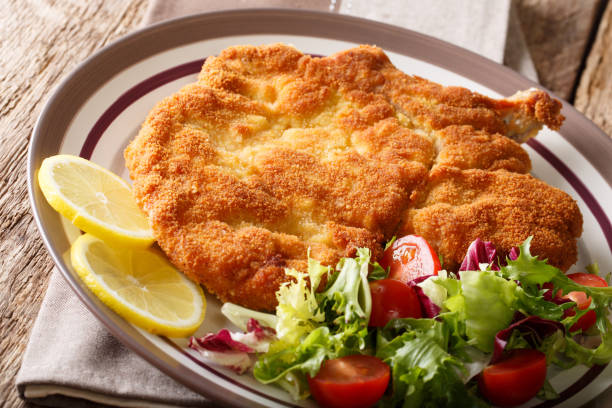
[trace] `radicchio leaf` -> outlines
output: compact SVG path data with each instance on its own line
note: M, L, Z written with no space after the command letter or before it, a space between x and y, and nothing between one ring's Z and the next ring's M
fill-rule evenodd
M508 258L511 260L515 260L519 257L520 253L520 252L519 248L515 246L516 247L512 247L508 255Z
M409 286L411 286L415 291L418 297L421 306L422 316L428 318L434 318L438 316L440 312L441 308L430 300L430 298L425 294L423 289L417 284L423 281L434 275L425 275L408 282Z
M191 337L189 347L197 351L204 357L218 364L231 369L237 373L241 374L248 370L254 363L249 355L259 352L266 352L271 341L275 339L275 330L271 328L263 326L256 320L252 318L247 322L247 333L235 333L223 328L217 333L210 333L200 338Z
M230 369L239 374L246 372L253 364L249 354L255 350L239 342L232 340L230 333L227 329L223 329L216 333L211 333L201 338L191 337L189 347L199 352L205 358Z
M266 352L271 342L276 339L276 330L266 326L261 326L259 322L255 319L251 318L247 323L247 332L243 334L241 333L232 333L232 339L240 342L252 348L256 352Z
M499 270L499 267L497 257L497 252L493 244L489 241L483 241L479 238L476 238L470 245L468 248L467 253L458 271L472 270L473 271L479 271L481 263L491 264L491 269L495 270Z
M276 331L272 328L266 326L262 326L256 319L252 318L247 322L247 334L252 332L257 340L261 340L268 339L276 335Z
M209 351L220 352L240 352L253 353L254 351L252 348L238 341L234 341L229 330L225 329L221 329L218 333L210 333L200 338L192 337L190 341L190 347L195 348L192 344Z
M499 331L495 336L494 349L493 355L490 364L494 364L500 360L503 354L505 348L514 330L518 330L523 334L523 338L534 348L538 346L544 338L559 330L565 333L565 327L559 322L545 319L535 316L526 317L522 314L517 312L515 316L515 322L505 329Z
M547 282L540 286L541 288L546 290L543 295L543 299L550 302L560 305L564 303L573 301L566 297L562 297L559 293L555 294L553 283Z

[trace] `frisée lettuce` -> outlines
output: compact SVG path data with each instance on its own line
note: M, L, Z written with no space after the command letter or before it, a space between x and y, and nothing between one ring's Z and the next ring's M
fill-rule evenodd
M437 276L424 276L408 283L419 292L419 300L426 317L393 319L383 328L368 327L372 306L369 280L386 279L386 271L370 259L369 249L359 248L355 258L343 258L334 269L309 258L308 273L286 270L292 280L282 285L277 294L278 305L275 314L261 313L226 303L221 310L233 323L248 333L246 338L231 332L192 342L203 347L210 343L229 352L247 352L236 341L253 338L259 341L248 345L252 350L263 341L268 351L259 354L253 368L253 377L265 384L274 384L287 390L296 400L309 397L308 378L316 376L324 361L355 354L374 355L390 366L392 383L378 405L386 407L489 406L478 394L475 377L489 364L495 364L514 348L534 348L544 353L547 362L565 368L578 364L604 364L612 360L612 325L609 320L609 310L612 303L612 287L585 287L569 279L562 271L530 254L530 237L504 260L499 260L493 244L477 240L471 246L461 271L456 274L440 270ZM595 335L599 340L597 347L589 348L575 337L579 332L571 332L572 326L590 309L597 315ZM566 294L572 291L583 291L593 299L588 309L565 313L568 308L575 308L576 303L566 300L555 302L550 294ZM275 336L257 337L251 333L254 319ZM554 398L557 394L547 381L538 396L542 398Z
M358 250L356 258L343 258L336 267L336 273L330 273L330 268L324 267L314 260L309 260L308 275L289 270L288 273L297 280L283 285L277 293L278 304L276 329L278 340L270 345L270 351L260 356L253 370L254 377L264 384L275 383L289 392L295 398L304 398L309 395L306 375L315 376L324 360L348 355L366 353L368 331L367 326L371 311L371 298L367 276L370 265L370 250L362 248ZM327 283L325 290L317 294L315 290L326 273ZM310 286L306 281L306 276L310 277Z

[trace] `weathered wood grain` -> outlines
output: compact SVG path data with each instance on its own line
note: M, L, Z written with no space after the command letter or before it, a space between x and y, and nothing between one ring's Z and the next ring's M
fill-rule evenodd
M139 26L147 5L147 0L43 1L4 0L0 2L0 130L0 251L0 394L0 406L17 407L27 406L18 397L14 382L28 338L31 326L37 314L53 264L42 244L30 212L26 184L26 159L28 142L36 119L49 95L62 78L79 63L99 48Z
M590 53L576 93L575 107L582 112L604 130L612 138L612 2L609 2L601 20L595 42Z
M541 83L561 97L571 101L576 84L579 78L579 72L588 44L593 25L598 17L602 0L518 0L516 4L521 26Z

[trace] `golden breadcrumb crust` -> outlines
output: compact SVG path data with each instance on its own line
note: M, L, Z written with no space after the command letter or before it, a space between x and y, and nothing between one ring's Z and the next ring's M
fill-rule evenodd
M400 232L423 234L450 264L459 262L470 240L477 236L507 249L534 234L533 250L564 269L575 261L576 237L580 234L581 218L575 203L564 193L526 175L531 166L527 154L514 140L522 141L545 125L557 129L562 121L559 102L537 90L520 93L508 99L494 100L459 87L446 87L398 71L379 48L364 45L323 58L310 57L287 45L235 46L207 59L197 80L156 105L124 153L137 200L149 218L159 244L174 264L222 300L268 311L276 306L275 291L285 279L284 268L306 269L308 254L326 264L334 264L340 257L353 255L358 247L370 247L375 258L381 255L383 242ZM493 200L506 212L486 216ZM466 186L465 193L450 194L456 186ZM567 250L564 258L559 250L564 243ZM538 210L530 217L530 208Z
M503 260L511 249L532 235L532 252L548 259L550 263L566 271L577 259L576 237L581 234L582 216L573 199L563 192L527 174L519 174L506 171L489 171L478 169L461 170L453 167L439 167L429 173L427 190L422 192L422 198L416 207L406 211L405 220L399 231L399 235L411 233L427 237L428 242L444 256L445 267L452 270L460 264L470 243L477 238L493 241Z

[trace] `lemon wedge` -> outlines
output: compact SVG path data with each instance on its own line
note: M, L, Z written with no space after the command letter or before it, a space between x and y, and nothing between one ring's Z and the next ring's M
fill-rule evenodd
M137 206L131 192L130 186L121 178L97 164L82 158L70 155L57 155L44 159L38 173L38 181L43 194L51 207L70 220L76 226L82 230L114 244L136 247L148 247L154 242L152 231L145 216Z
M71 260L74 268L83 281L99 299L118 314L130 322L152 333L173 337L185 337L193 333L203 321L206 307L206 301L201 287L187 278L172 265L158 250L151 248L125 248L109 246L103 241L90 234L83 234L73 243L71 249Z

